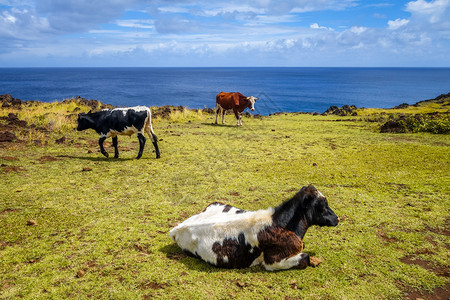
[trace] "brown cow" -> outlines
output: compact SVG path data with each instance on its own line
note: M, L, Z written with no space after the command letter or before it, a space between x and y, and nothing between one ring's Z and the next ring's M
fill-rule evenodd
M247 97L238 92L232 93L220 92L216 97L216 117L215 124L217 124L217 118L219 113L222 112L222 124L225 124L224 119L225 111L229 110L233 110L234 113L237 120L237 126L242 126L242 120L241 122L242 115L242 111L247 108L250 108L251 111L254 111L254 107L255 101L259 99L252 96Z

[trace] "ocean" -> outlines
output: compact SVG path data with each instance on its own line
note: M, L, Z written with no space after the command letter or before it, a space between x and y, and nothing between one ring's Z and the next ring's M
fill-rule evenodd
M97 100L117 106L147 105L145 106L181 105L191 108L215 108L215 95L221 91L230 92L238 91L247 96L254 96L259 98L255 106L255 113L265 115L276 112L323 112L331 106L354 105L358 107L370 107L389 108L404 103L413 104L419 101L434 98L441 94L450 92L450 68L235 68L228 68L0 68L0 94L10 94L15 98L23 100L36 100L50 102L73 98L77 96Z

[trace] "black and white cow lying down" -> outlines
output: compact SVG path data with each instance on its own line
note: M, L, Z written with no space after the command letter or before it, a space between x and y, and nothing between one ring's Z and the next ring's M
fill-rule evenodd
M112 137L113 145L115 149L115 158L118 158L119 154L117 145L118 145L117 135L126 135L130 136L136 133L139 140L140 147L137 159L141 158L146 140L144 136L144 131L150 138L155 148L156 158L160 158L160 154L157 142L157 137L153 131L151 121L151 113L149 108L144 106L138 106L134 107L107 109L92 113L82 113L78 115L78 125L77 130L93 129L100 135L99 144L101 152L104 156L108 157L110 155L104 150L103 143L106 138Z
M301 189L294 197L284 202L278 207L255 211L246 211L227 205L216 203L209 205L202 213L192 216L171 230L170 236L186 254L202 259L215 266L229 268L244 268L255 265L262 264L267 270L272 271L293 268L306 268L311 262L308 254L302 253L303 247L302 240L308 228L313 225L324 226L337 226L339 219L328 205L327 200L313 185Z

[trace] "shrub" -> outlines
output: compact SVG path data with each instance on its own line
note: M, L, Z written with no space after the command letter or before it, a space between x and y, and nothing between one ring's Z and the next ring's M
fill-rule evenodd
M450 134L450 115L447 113L436 113L434 114L406 115L391 115L388 120L380 128L380 132L386 132L405 133L409 132L413 133L422 132L428 132L436 134Z

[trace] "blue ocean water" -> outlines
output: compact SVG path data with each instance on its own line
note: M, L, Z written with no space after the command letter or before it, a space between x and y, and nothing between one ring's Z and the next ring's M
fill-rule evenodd
M405 102L410 104L450 92L450 68L0 68L0 94L10 94L15 98L23 100L58 101L79 96L88 99L93 99L117 106L148 105L146 106L181 105L191 108L215 107L215 96L220 91L238 91L247 96L252 95L259 98L255 107L256 113L263 114L278 112L322 112L332 105L341 106L347 104L359 107L372 107L389 108Z

